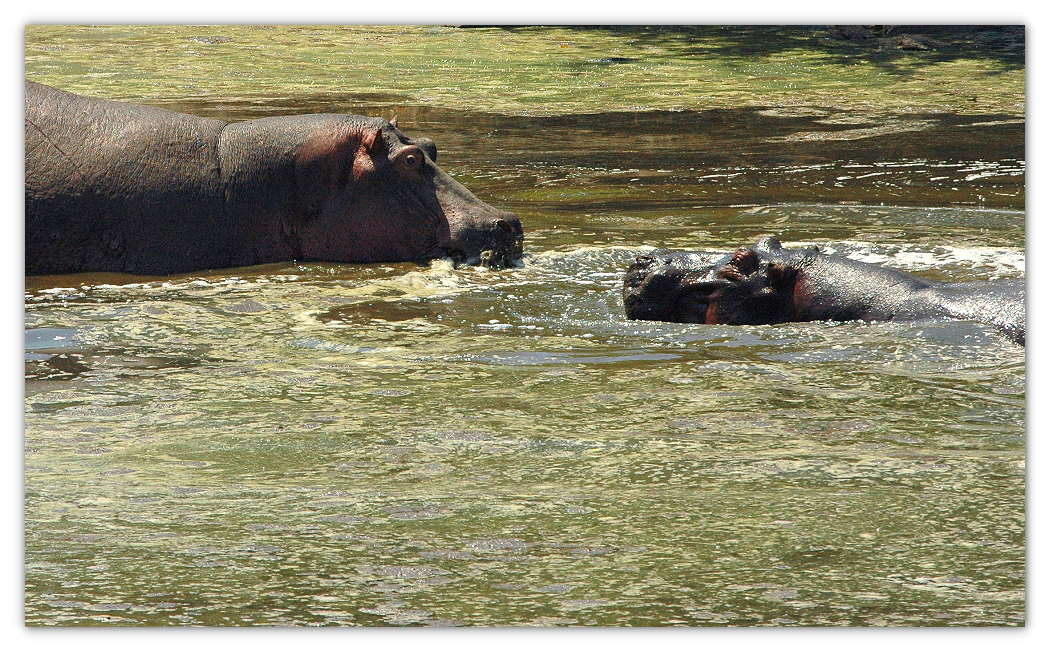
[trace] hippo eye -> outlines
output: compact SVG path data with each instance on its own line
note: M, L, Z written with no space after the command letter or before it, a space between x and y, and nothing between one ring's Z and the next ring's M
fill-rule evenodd
M405 150L400 154L399 159L400 163L408 170L419 170L422 166L424 159L423 151L416 147L412 147Z

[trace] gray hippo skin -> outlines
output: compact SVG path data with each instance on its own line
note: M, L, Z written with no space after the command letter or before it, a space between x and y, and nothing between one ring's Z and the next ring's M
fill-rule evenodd
M893 321L943 318L973 320L994 326L1023 346L1025 337L1025 279L1021 278L986 281L947 283L920 278L901 271L821 253L815 248L785 249L774 237L764 237L751 247L743 247L730 254L659 250L638 258L626 274L623 295L627 317L633 319L706 324L769 324L823 320L844 321L852 320Z
M435 165L437 150L431 139L405 137L392 122L352 115L326 114L277 117L230 123L145 106L83 97L26 80L25 151L25 254L27 276L95 271L158 275L286 261L373 262L420 261L448 256L460 262L508 265L521 256L523 230L516 216L483 203Z

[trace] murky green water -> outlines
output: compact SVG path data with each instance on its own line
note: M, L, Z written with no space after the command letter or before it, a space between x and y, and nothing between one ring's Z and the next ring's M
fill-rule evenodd
M91 27L31 26L26 29L26 73L76 92L87 91L113 98L220 97L238 104L255 99L271 104L273 99L299 100L312 94L364 93L376 98L407 97L417 104L513 114L534 115L656 109L668 110L813 105L876 112L889 109L904 114L927 111L982 114L1005 112L1020 118L1024 115L1024 36L999 32L963 36L937 35L949 47L927 52L899 50L871 41L837 41L827 38L827 30L774 27L632 27L585 29L537 27L462 29L452 27L358 26L97 26Z
M623 268L650 245L729 250L765 232L941 279L977 279L1025 273L1023 72L1004 57L973 60L928 53L874 54L847 43L815 51L788 33L757 53L754 34L562 30L139 28L27 29L27 76L71 90L133 99L229 119L313 110L398 115L403 132L435 138L443 167L485 200L522 216L528 255L521 268L497 271L449 266L284 264L160 279L91 275L26 279L26 623L31 625L328 624L369 625L1021 625L1025 616L1025 350L975 323L805 324L758 327L674 325L624 320L619 290ZM926 75L995 68L985 81L987 108L967 112L931 90L907 100L872 85L877 70L895 92ZM805 70L811 87L777 90L783 83L724 81L721 93L694 94L683 82L705 67L762 72L767 67ZM391 70L413 63L394 87ZM863 90L841 102L843 86Z

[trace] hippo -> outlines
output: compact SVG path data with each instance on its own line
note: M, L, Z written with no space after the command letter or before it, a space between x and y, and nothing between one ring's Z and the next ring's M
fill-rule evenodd
M485 204L436 166L437 148L431 139L406 137L393 121L344 114L318 114L274 117L231 123L136 104L84 97L25 80L25 275L112 272L158 276L296 260L353 263L423 261L448 257L460 263L509 266L522 256L523 230L516 215Z
M897 321L927 319L958 319L979 321L995 327L1022 346L1025 338L1025 278L964 282L939 282L921 278L902 271L821 253L818 248L785 249L775 237L762 237L751 247L742 247L732 254L679 251L660 249L638 258L625 275L623 296L626 314L629 319L712 324L768 324L825 320Z

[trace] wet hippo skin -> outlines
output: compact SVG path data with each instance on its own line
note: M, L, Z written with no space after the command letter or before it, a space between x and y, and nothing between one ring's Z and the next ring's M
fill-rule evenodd
M769 324L823 320L845 321L850 320L890 321L944 318L974 320L994 326L1021 345L1025 338L1025 278L951 283L928 280L901 271L818 252L817 248L785 249L775 237L763 237L754 246L742 247L732 254L658 250L638 258L625 275L623 294L626 313L630 319L712 324Z
M431 139L407 137L386 120L341 114L299 115L228 123L140 105L83 97L37 83L25 81L25 255L27 276L94 271L160 275L285 261L374 262L420 261L448 256L461 262L509 265L521 256L522 228L516 215L486 205L436 166L437 148Z

